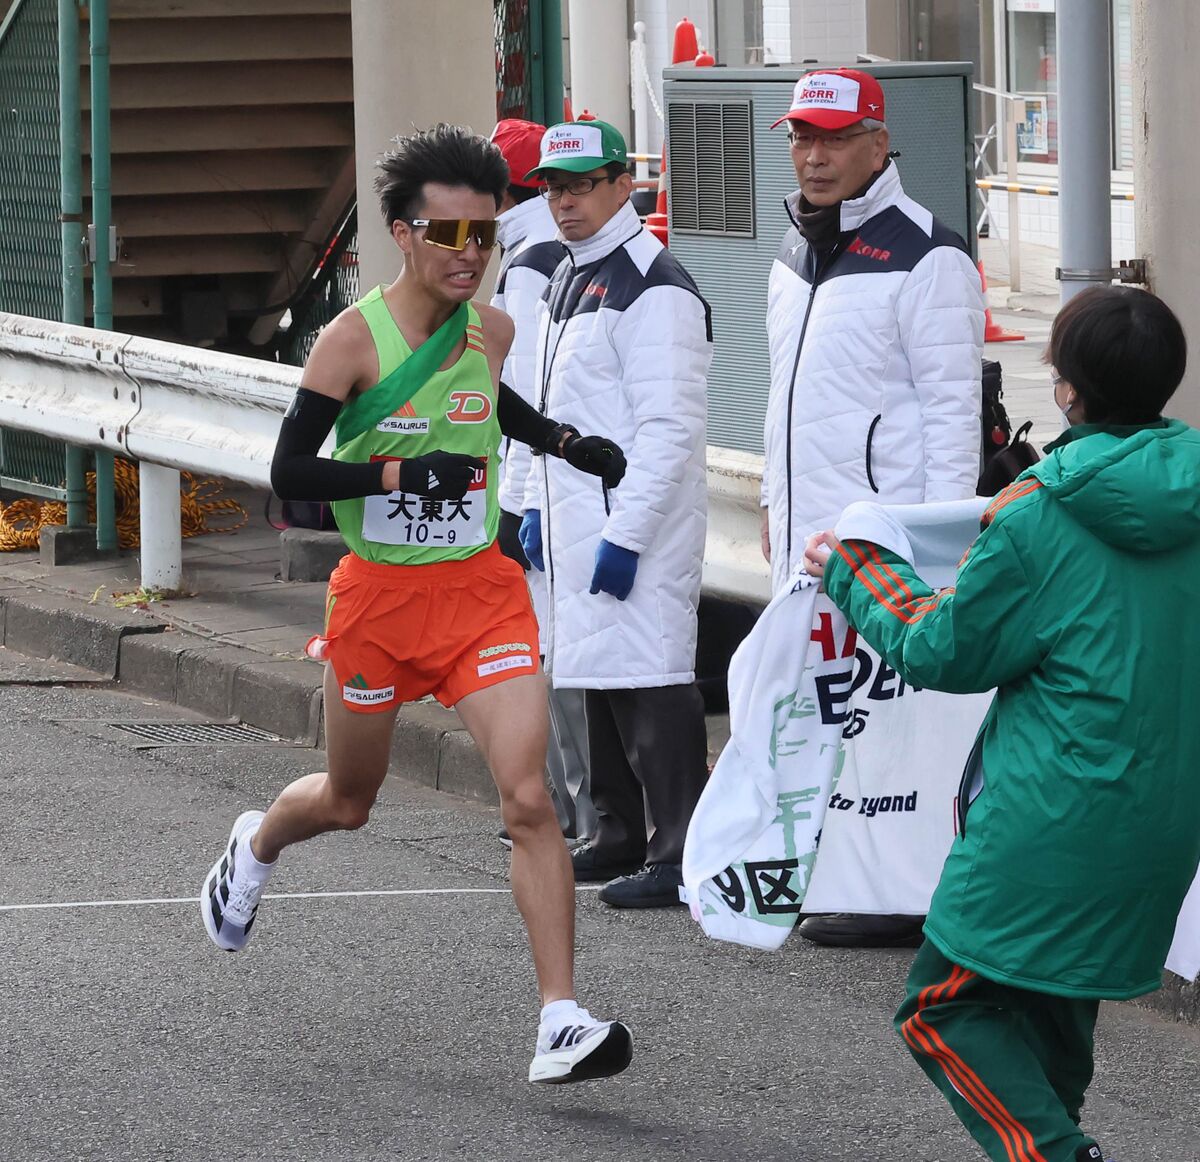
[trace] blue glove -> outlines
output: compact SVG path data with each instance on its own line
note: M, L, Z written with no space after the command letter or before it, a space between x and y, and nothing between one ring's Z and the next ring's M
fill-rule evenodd
M596 552L596 562L590 589L591 594L606 592L622 601L626 599L633 588L639 557L637 553L602 539Z
M521 545L530 564L539 571L545 571L541 525L540 510L528 510L522 519L518 535Z

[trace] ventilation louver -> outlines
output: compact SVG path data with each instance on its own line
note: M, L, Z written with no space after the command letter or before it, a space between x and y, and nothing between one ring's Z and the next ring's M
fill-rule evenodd
M751 116L750 102L671 102L668 112L668 171L671 200L671 228L674 232L751 238L755 236Z

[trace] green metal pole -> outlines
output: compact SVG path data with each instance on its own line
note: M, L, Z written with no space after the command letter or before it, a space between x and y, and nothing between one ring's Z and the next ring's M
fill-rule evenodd
M543 36L544 32L543 8L549 0L529 0L527 11L528 33L527 59L528 65L528 88L529 100L526 115L528 119L541 124L553 124L558 118L547 118L543 78L544 52ZM501 67L506 69L507 61L508 41L506 28L505 55L501 62Z
M562 121L564 95L562 57L562 0L542 0L542 86L546 125L552 125Z
M60 163L62 262L62 317L64 322L82 326L85 321L83 265L83 219L79 42L80 15L77 0L58 0L59 47ZM84 450L69 444L66 448L66 488L67 524L69 528L81 528L87 525L87 499Z
M99 329L111 330L113 324L112 305L112 282L109 243L111 220L111 181L109 0L91 0L89 12L90 40L92 205L95 255L93 269L93 325ZM97 545L99 551L111 551L118 547L115 519L114 464L112 453L98 450L95 455L96 471Z

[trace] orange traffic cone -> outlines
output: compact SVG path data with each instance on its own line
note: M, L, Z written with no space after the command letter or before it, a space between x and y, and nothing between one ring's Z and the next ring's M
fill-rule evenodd
M674 34L672 57L672 63L677 65L693 62L700 52L696 27L688 18L684 17L677 23Z
M985 342L1021 341L1025 339L1025 335L1002 327L994 321L990 307L987 303L987 281L981 259L977 263L985 300Z
M668 225L666 175L666 146L664 141L662 154L655 212L646 216L646 227L664 246L668 246Z

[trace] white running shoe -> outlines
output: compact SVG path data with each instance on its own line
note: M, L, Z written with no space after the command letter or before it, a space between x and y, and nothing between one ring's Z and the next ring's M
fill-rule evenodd
M243 856L249 853L249 840L265 816L262 811L246 811L235 820L226 849L207 875L200 897L200 910L208 935L217 946L226 951L239 951L245 947L257 914L258 906L266 881L253 879L246 874Z
M594 1020L586 1010L577 1006L574 1012L552 1024L544 1023L539 1028L536 1053L529 1070L529 1082L554 1084L575 1082L611 1076L624 1071L632 1060L632 1037L628 1028L620 1022L602 1022Z

